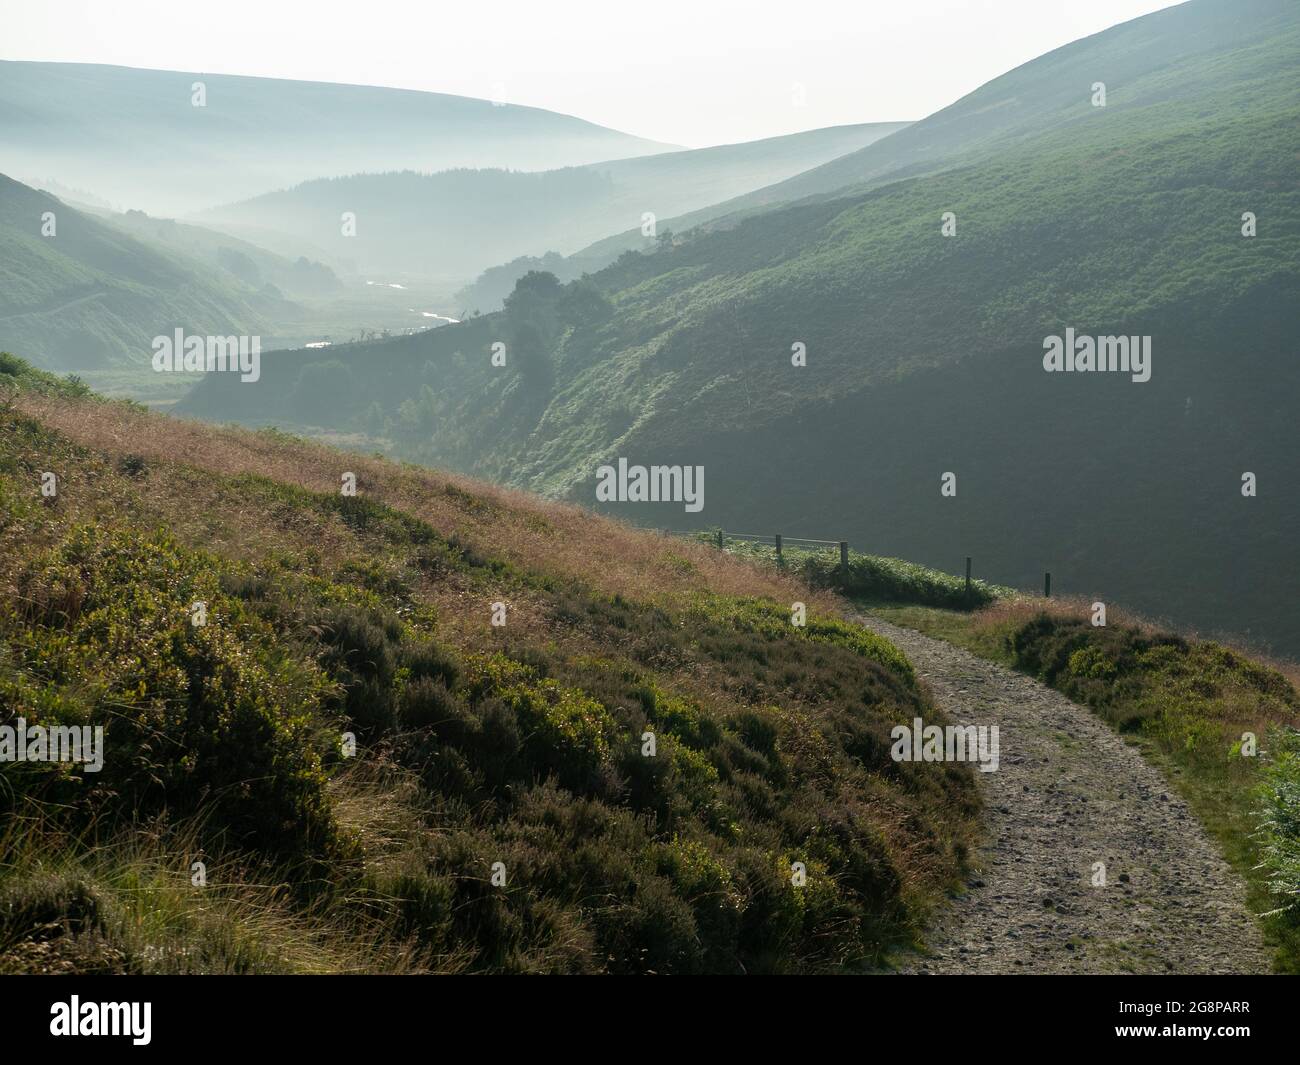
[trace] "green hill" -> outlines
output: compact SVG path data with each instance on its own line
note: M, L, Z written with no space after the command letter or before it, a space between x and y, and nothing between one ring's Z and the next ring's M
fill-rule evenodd
M427 470L330 450L277 433L201 427L86 395L1 355L0 376L0 707L5 725L103 728L100 771L41 761L0 762L0 972L807 972L863 970L916 939L927 912L964 871L978 807L972 767L891 760L889 728L918 716L943 721L894 645L839 617L834 600L705 546L636 530L590 513ZM793 601L808 602L807 625L790 624ZM344 473L355 474L357 495L341 495Z
M255 335L283 301L278 293L261 293L215 267L210 268L181 251L142 241L107 223L68 206L53 197L0 175L0 344L27 352L35 362L67 370L148 363L153 338L183 325L189 333ZM43 215L54 215L53 236L42 236Z
M461 169L432 173L364 173L312 181L202 213L204 221L237 232L276 231L326 249L336 258L352 260L362 272L386 271L468 278L495 264L521 256L574 252L610 233L641 226L644 214L667 218L764 186L857 149L904 127L905 123L876 123L810 131L748 143L669 153L534 173L496 169ZM347 210L357 215L356 234L343 236L338 219ZM469 294L470 308L497 310L499 302ZM510 284L525 271L520 269L509 277Z
M356 388L331 404L298 406L296 423L364 431L400 453L557 495L593 501L595 467L621 455L635 462L705 464L710 482L703 513L637 503L623 509L634 520L680 528L693 523L846 539L876 554L906 557L951 570L970 554L987 580L1036 587L1050 569L1060 590L1122 598L1137 608L1213 632L1230 631L1292 654L1300 652L1299 577L1289 551L1300 526L1300 488L1294 463L1300 382L1292 349L1300 327L1300 211L1294 177L1300 142L1300 8L1268 0L1200 0L1083 40L998 80L1031 88L1095 69L1051 124L1029 106L1020 125L997 124L998 150L949 170L765 212L646 255L630 255L586 281L560 287L535 279L505 314L379 347L331 353L332 366L309 370L313 354L285 355L253 390L207 380L186 405L200 416L286 421L286 396L314 375L355 373ZM1045 374L1043 340L1070 328L1087 335L1151 336L1154 373L1143 385L1117 374ZM519 348L511 369L494 368L487 353L496 340ZM1091 82L1109 78L1107 107L1091 106ZM957 497L940 496L940 475L958 473ZM1243 472L1257 474L1258 496L1241 496ZM792 344L806 344L807 367L791 366ZM1243 237L1243 212L1257 216L1258 235ZM941 234L945 211L956 215L956 235ZM920 136L926 121L883 140Z
M131 211L120 214L89 208L80 210L0 174L0 344L22 350L43 367L77 371L100 390L161 403L173 402L194 383L191 375L155 374L150 364L153 338L181 328L189 335L259 335L262 350L429 328L431 306L445 313L452 300L450 288L414 282L404 286L376 285L354 277L340 278L329 266L301 255L291 259L214 230ZM54 215L53 236L42 236L43 216Z
M85 189L123 207L177 215L328 174L408 168L438 170L459 167L552 168L655 152L670 148L546 110L449 95L387 88L84 64L0 61L0 156L10 174L54 175L64 184ZM205 85L204 106L194 106L194 83Z
M1285 80L1289 69L1285 51L1261 50L1260 43L1291 32L1288 0L1252 1L1240 16L1230 4L1197 0L1131 21L1050 52L991 81L951 105L885 139L774 184L663 222L678 233L699 226L729 226L772 207L814 197L834 196L990 159L1044 132L1081 128L1098 113L1090 104L1094 82L1107 86L1107 113L1162 102L1171 92L1188 105L1203 93L1211 98L1222 91L1218 68L1233 57L1257 61L1256 74ZM647 245L632 229L595 242L580 257L607 263L625 249L644 250ZM1196 74L1203 66L1209 75L1202 82Z
M1246 67L1256 79L1284 83L1293 74L1284 39L1293 34L1294 6L1286 0L1248 0L1240 5L1211 0L1194 0L1116 26L1052 51L1001 76L888 140L845 156L736 203L741 208L839 192L849 187L918 176L1007 152L1043 133L1089 134L1087 128L1101 112L1109 116L1176 100L1189 111L1203 98L1211 108L1221 104L1226 79L1234 79L1233 71ZM1106 111L1090 106L1095 83L1107 86ZM1248 110L1256 101L1247 97L1240 102Z

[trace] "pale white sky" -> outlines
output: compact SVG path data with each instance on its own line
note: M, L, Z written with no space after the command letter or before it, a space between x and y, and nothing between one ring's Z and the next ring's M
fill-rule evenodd
M695 147L845 123L922 118L1005 71L1056 47L1171 4L1169 0L525 0L207 0L0 0L0 58L92 62L213 73L244 74L424 89L548 108L652 139Z

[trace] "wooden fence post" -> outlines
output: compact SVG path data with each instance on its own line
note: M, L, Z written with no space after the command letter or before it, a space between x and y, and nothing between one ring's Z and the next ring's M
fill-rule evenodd
M848 545L847 541L840 541L840 565L847 569L848 565Z
M776 558L779 566L782 562L782 534L775 534L775 544Z
M1044 595L1045 598L1050 598L1051 592L1051 576L1050 572L1045 572Z

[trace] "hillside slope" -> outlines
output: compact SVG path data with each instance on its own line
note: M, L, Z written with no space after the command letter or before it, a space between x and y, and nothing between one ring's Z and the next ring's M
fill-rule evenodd
M1256 73L1285 78L1291 67L1288 58L1264 44L1274 36L1292 34L1293 5L1287 0L1250 0L1241 6L1214 0L1194 0L1139 18L1052 51L989 82L959 100L888 138L772 185L715 206L707 214L675 220L679 229L725 215L741 218L766 207L818 196L838 195L969 164L1005 152L1044 132L1082 129L1101 112L1091 104L1096 82L1106 87L1106 113L1158 103L1173 94L1188 104L1202 93L1212 98L1222 89L1215 70L1222 62L1241 62L1243 49L1257 63ZM1201 68L1209 73L1203 82L1193 74Z
M951 569L971 554L985 578L1034 587L1050 569L1063 590L1118 598L1191 627L1244 634L1287 654L1300 653L1299 577L1286 547L1300 529L1295 463L1300 372L1291 353L1300 324L1300 204L1293 165L1300 148L1300 9L1259 0L1243 5L1207 0L1148 16L1147 36L1164 37L1158 65L1111 92L1106 108L1091 108L1087 85L1078 90L1080 115L959 169L775 210L649 255L628 256L589 280L563 289L532 282L507 313L445 333L334 357L368 367L344 405L298 413L299 425L349 423L404 453L558 495L594 501L596 467L621 455L635 462L705 464L711 485L703 513L637 503L624 511L635 519L675 527L709 524L825 537ZM1129 375L1044 373L1044 339L1072 329L1086 336L1149 336L1154 353L1151 380L1136 384ZM281 418L311 355L284 358L256 390L205 380L187 408L206 417ZM1241 24L1231 47L1207 58L1202 27L1228 12ZM493 367L488 352L496 340L520 349L513 370ZM940 495L942 473L958 474L958 496ZM1270 488L1243 498L1243 472ZM806 345L807 366L791 366L793 344ZM1244 213L1256 216L1256 236L1243 236ZM954 236L941 231L946 211L957 219ZM1091 56L1098 37L1073 45Z
M442 94L373 87L85 64L0 61L0 157L9 173L51 175L122 206L175 215L327 174L412 168L427 170L485 166L543 169L650 153L669 148L568 116L539 109ZM207 89L203 106L193 106L195 82ZM140 145L162 146L160 151L140 152Z
M203 212L203 221L239 232L274 230L356 262L361 270L474 277L481 270L517 257L576 251L607 234L642 225L645 214L665 218L758 188L862 147L903 127L906 123L875 123L818 130L746 143L609 161L538 173L515 170L464 169L430 173L354 173L350 176L316 180ZM344 211L357 214L356 235L342 236L338 220Z
M959 618L964 630L1006 629L1020 666L1070 688L1103 720L1025 677L873 618L863 627L838 619L839 605L768 566L457 477L329 450L276 433L207 429L98 399L0 356L0 723L103 725L105 761L98 773L36 762L0 762L0 972L849 972L896 962L906 971L1266 971L1268 964L1233 875L1157 774L1102 721L1166 745L1189 765L1219 766L1191 784L1204 797L1229 777L1233 796L1196 813L1262 816L1246 801L1256 759L1223 760L1222 744L1245 724L1264 738L1276 812L1266 833L1235 831L1234 849L1266 856L1276 892L1294 887L1294 770L1272 728L1295 723L1300 698L1284 677L1226 649L1132 628L1118 613L1110 630L1027 601ZM917 716L942 724L946 706L964 723L1002 726L1001 771L985 776L952 763L894 761L887 729ZM792 596L812 607L805 628L789 624ZM969 886L951 908L933 905L960 877ZM929 922L927 958L905 955ZM339 494L340 470L356 475L357 496ZM1268 935L1295 931L1294 909ZM975 790L1003 800L981 813Z
M372 284L355 277L340 278L329 266L301 255L291 259L214 230L131 211L120 214L89 208L82 210L0 175L0 345L25 351L40 366L79 373L99 389L158 403L174 402L194 383L193 374L157 374L150 365L153 338L183 329L186 335L258 336L263 351L348 337L428 329L433 306L444 310L452 299L447 287L413 283L400 287ZM45 214L53 215L53 235L42 236Z
M907 662L889 643L837 618L833 602L707 548L456 477L322 448L275 433L208 429L80 394L0 356L0 387L21 390L0 408L0 720L105 727L100 773L40 762L0 762L0 971L188 972L367 971L645 972L795 972L861 970L911 942L938 896L960 876L978 804L970 766L899 764L888 757L890 726L934 713ZM796 597L811 608L806 627L789 623ZM340 494L344 473L356 474L357 495Z
M0 346L25 351L37 363L62 369L83 369L113 363L147 363L153 338L182 326L191 333L253 335L282 301L278 294L263 294L214 267L207 266L179 250L173 251L139 240L109 224L0 174ZM53 236L42 236L45 214L53 214Z

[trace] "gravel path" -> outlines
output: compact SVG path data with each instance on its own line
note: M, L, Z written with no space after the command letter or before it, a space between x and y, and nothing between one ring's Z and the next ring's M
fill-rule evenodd
M1088 710L1032 679L977 657L950 644L869 616L859 620L903 649L940 704L958 722L1000 726L1000 769L977 775L984 794L986 837L969 890L938 916L928 938L930 954L904 960L900 971L915 973L1268 973L1269 955L1245 904L1244 887L1181 799L1170 790L1162 775ZM1104 863L1105 886L1093 886L1096 862Z

